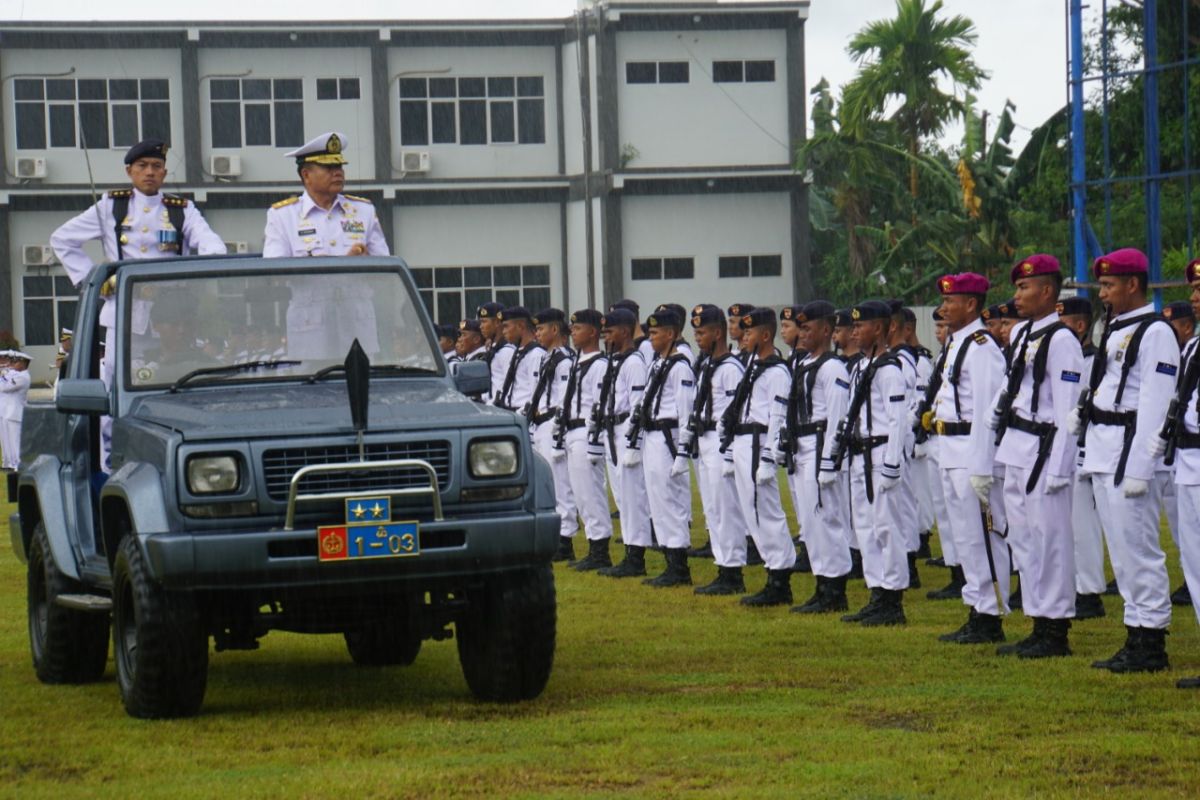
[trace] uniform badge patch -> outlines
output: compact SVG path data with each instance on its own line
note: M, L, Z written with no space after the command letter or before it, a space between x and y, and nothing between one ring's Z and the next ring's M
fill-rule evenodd
M902 395L894 395L889 397L889 402L903 402L905 399L905 395L901 394Z
M685 379L681 381L681 385L685 387L691 387L693 386L693 382L694 381Z
M1079 383L1081 379L1081 374L1077 372L1063 370L1061 374L1061 380L1066 382Z
M850 389L850 384L849 382L839 378L835 379L836 385L846 389Z
M1156 372L1174 377L1177 373L1177 368L1175 365L1165 362L1159 362L1156 368Z

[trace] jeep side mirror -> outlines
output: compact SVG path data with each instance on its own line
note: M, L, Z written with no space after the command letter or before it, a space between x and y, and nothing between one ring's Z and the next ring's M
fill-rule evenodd
M57 410L64 413L91 414L101 415L110 413L110 392L101 379L61 379L57 385L55 393L55 401Z
M451 365L452 372L456 387L462 394L469 396L476 396L484 394L490 390L491 378L490 367L486 362L478 361L471 362L458 362Z

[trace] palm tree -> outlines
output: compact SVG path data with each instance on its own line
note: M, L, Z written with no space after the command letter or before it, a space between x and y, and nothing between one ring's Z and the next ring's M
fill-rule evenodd
M940 132L947 121L963 113L964 103L958 92L978 88L986 73L975 65L970 50L977 38L972 21L963 16L939 17L943 4L937 0L927 7L924 0L896 0L896 18L871 22L852 38L846 50L860 65L860 72L843 90L844 116L849 127L859 136L868 136L871 122L881 118L891 102L901 103L891 117L904 139L909 157L909 192L914 202L918 196L919 151L923 140ZM952 83L951 92L944 91L939 83L947 79Z

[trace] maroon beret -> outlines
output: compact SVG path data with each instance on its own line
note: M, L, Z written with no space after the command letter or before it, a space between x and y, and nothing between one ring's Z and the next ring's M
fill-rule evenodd
M1186 266L1186 279L1189 284L1197 282L1200 278L1200 259L1194 259Z
M1144 274L1148 273L1148 260L1145 254L1136 248L1123 248L1097 258L1093 264L1093 273L1098 279L1102 276Z
M938 288L942 295L961 294L968 294L977 295L986 294L990 286L988 279L982 275L970 272L946 275L938 280Z
M1020 279L1040 275L1061 274L1059 261L1052 255L1039 253L1030 256L1017 263L1012 269L1010 275L1011 282L1015 284Z

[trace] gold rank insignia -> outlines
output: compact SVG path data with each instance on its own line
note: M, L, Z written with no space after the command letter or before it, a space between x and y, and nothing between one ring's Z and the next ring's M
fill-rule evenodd
M1021 264L1021 268L1022 272L1026 275L1031 275L1035 268L1032 262L1027 261Z
M467 326L467 324L466 320L462 320L459 324L459 329L462 330L466 330Z
M703 306L701 305L697 305L693 310L692 314L697 315L701 314L703 310Z
M860 310L856 309L852 309L851 314L851 318L854 320L859 320L861 316Z
M693 327L700 327L702 320L701 316L698 314L692 316L692 323Z
M751 327L753 324L753 320L751 315L744 315L741 320L741 325L744 327Z
M952 288L952 282L950 278L943 278L941 282L941 289L943 293L949 293Z
M1060 315L1064 314L1065 310L1065 306L1062 302L1056 303L1056 313Z
M784 308L781 313L782 319L787 320L793 320L793 312L791 308Z
M342 144L340 139L336 133L332 133L326 143L326 151L332 154L340 154L342 150Z
M1100 274L1108 274L1111 270L1111 264L1105 260L1101 260L1098 265L1098 269Z
M276 209L282 208L299 202L299 196L293 196L276 202L277 203L272 204L271 208Z

